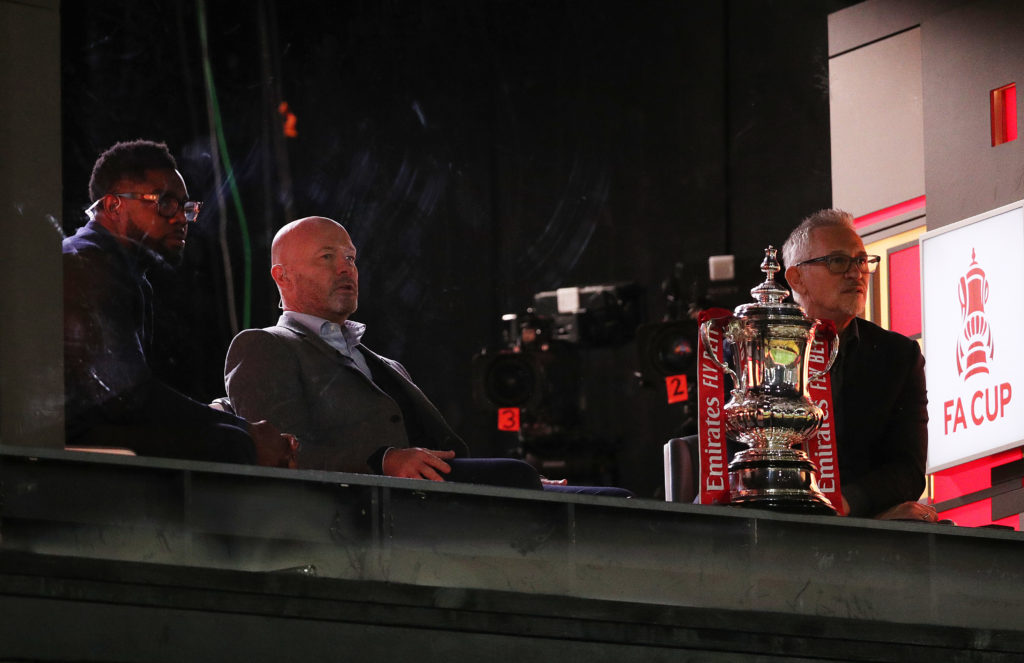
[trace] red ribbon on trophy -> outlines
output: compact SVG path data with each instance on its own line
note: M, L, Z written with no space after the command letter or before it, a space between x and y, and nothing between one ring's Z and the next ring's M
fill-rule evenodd
M708 355L707 348L702 347L698 369L699 486L697 504L727 504L730 500L727 445L724 412L725 396L724 382L725 376ZM715 324L708 324L707 337L710 347L720 362L724 362L723 332ZM725 321L733 314L728 309L712 308L700 312L698 318L699 326L710 320L720 323Z
M806 452L811 461L819 468L817 484L819 489L832 504L840 514L844 516L838 464L838 453L836 441L836 433L830 373L825 371L829 361L829 340L835 343L839 342L835 325L831 320L820 320L814 332L814 338L809 351L808 370L809 376L819 375L816 379L808 379L808 393L812 402L823 410L823 420L815 435L808 439Z

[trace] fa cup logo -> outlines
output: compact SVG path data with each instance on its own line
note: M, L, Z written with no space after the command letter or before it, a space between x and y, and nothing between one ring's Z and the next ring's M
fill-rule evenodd
M984 308L989 294L989 285L984 271L977 263L974 249L972 249L972 261L966 274L960 278L958 289L962 320L962 331L958 339L956 354L957 369L962 379L966 380L976 374L989 372L987 361L993 357L994 349L991 331L989 327Z

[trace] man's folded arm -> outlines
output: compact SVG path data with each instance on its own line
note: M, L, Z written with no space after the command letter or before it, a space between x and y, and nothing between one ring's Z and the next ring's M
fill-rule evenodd
M82 268L81 261L64 260L71 280L65 290L65 317L64 328L66 380L73 398L73 417L81 417L81 422L72 427L79 428L92 424L155 426L170 428L210 424L227 424L248 431L248 424L236 416L214 410L178 391L153 374L148 364L139 337L125 332L133 329L130 320L124 320L124 310L118 307L114 296L96 296L96 289L104 283L94 273ZM145 440L139 440L140 447L144 447Z

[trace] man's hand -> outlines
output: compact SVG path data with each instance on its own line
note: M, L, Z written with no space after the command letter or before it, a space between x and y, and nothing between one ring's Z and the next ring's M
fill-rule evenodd
M382 462L382 470L384 475L393 477L406 478L426 479L434 481L444 481L442 474L447 474L452 469L444 459L452 459L456 455L454 451L438 450L430 450L416 447L404 449L392 448L386 452Z
M937 522L937 514L934 507L914 501L908 501L894 506L874 517L877 519L886 520L914 520L926 522Z
M281 432L270 422L264 420L250 424L250 434L254 442L257 454L257 461L260 466L279 467L293 469L297 467L296 457L299 446L297 439L293 435Z

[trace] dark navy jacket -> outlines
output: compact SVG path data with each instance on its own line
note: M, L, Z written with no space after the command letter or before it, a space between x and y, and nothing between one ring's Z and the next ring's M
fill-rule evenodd
M143 247L134 250L122 244L109 232L93 220L63 241L66 437L70 446L99 427L132 427L136 430L127 443L122 439L110 442L114 446L128 445L140 454L177 455L149 447L150 436L136 433L149 428L162 433L184 429L191 440L196 431L213 426L229 426L248 431L248 424L237 416L215 410L180 393L153 375L146 358L152 335L151 287L145 273L157 260ZM196 455L182 451L183 458Z

